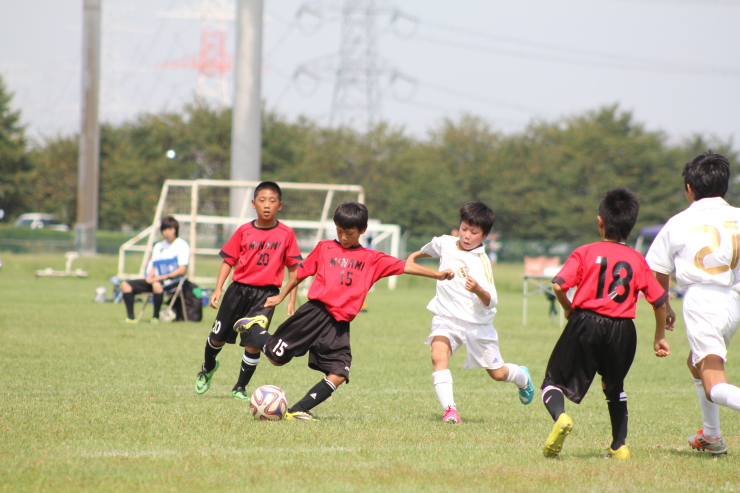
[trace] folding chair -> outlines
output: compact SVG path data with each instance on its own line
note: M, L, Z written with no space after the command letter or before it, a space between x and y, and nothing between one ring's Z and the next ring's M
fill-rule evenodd
M186 310L184 309L185 305L185 301L182 287L186 279L186 276L181 276L178 283L172 283L164 290L163 294L170 296L169 300L167 301L168 305L167 310L172 310L175 302L179 298L183 307L183 315L186 321L188 321ZM146 309L153 297L154 293L149 292L147 293L139 293L147 296L146 297L144 304L137 318L137 322L141 320Z

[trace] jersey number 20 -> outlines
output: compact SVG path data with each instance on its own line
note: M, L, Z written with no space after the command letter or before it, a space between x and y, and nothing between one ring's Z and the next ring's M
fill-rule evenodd
M723 223L723 227L731 232L732 250L732 256L730 265L721 265L713 267L706 267L704 263L704 258L713 253L719 248L721 240L720 232L714 226L706 225L696 226L690 229L691 235L708 233L710 237L710 243L699 250L694 257L694 265L699 269L711 275L723 273L730 270L734 270L738 263L739 250L738 239L740 232L737 221L729 221Z

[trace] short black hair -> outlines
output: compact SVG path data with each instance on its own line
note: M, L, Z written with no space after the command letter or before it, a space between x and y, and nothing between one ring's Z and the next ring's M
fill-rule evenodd
M630 190L622 187L607 190L600 203L599 208L599 215L602 219L604 224L604 233L605 239L620 241L621 242L626 240L634 227L638 216L640 205L639 197Z
M725 156L713 153L709 150L685 164L682 174L684 178L684 185L690 185L696 200L698 200L709 197L724 197L728 189L730 174L730 164L728 160Z
M270 181L264 181L257 185L254 191L254 196L255 200L260 190L266 189L274 191L278 196L280 202L282 202L282 193L281 189L277 183Z
M464 204L460 210L460 221L466 223L471 226L479 227L482 231L485 238L489 235L495 221L495 214L492 209L482 202L472 201Z
M171 228L175 228L175 236L179 238L179 223L173 216L169 215L163 218L160 225L160 232L162 232L166 229Z
M355 227L361 232L367 230L368 218L368 211L365 205L357 202L347 202L338 206L334 214L333 218L335 225L345 230L355 228Z

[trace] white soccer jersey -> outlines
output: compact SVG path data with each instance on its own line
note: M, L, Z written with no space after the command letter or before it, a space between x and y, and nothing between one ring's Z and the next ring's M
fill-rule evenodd
M491 263L485 252L483 245L471 251L458 250L458 238L446 235L441 237L434 237L431 242L421 248L421 252L435 258L440 258L439 270L450 269L456 274L454 279L447 281L436 281L436 294L427 307L433 314L460 319L469 323L482 324L492 324L496 311L497 295L494 283ZM472 276L490 295L491 299L489 306L485 306L476 295L464 288L468 276Z
M178 237L171 243L169 243L165 240L161 240L154 245L152 252L152 256L147 267L147 273L153 266L153 262L159 260L171 259L176 258L177 260L178 266L187 265L189 264L190 251L189 244L184 240ZM176 280L168 279L162 282L166 285Z
M740 249L740 209L731 206L720 197L712 197L695 201L685 210L674 216L667 222L653 242L646 256L646 260L652 270L669 275L673 270L675 264L676 278L679 286L686 287L693 284L714 284L729 288L740 281L740 267L737 262Z

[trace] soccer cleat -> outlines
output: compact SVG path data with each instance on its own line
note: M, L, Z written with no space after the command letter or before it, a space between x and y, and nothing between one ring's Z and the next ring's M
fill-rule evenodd
M727 454L728 447L724 438L720 435L713 440L706 438L702 429L697 432L697 434L688 437L688 442L691 447L697 450L702 451L706 450L715 455Z
M297 411L293 412L286 412L284 418L284 419L289 420L312 421L318 420L308 411Z
M608 453L603 457L606 459L629 460L631 458L629 450L626 445L622 445L616 450L608 449Z
M442 420L444 423L457 424L461 423L461 419L460 419L458 411L454 408L450 406L445 412Z
M571 432L573 428L573 421L567 414L562 413L558 418L554 425L551 433L547 439L543 447L543 453L545 457L552 458L557 457L561 452L565 439Z
M244 387L236 386L235 386L232 391L232 398L245 401L249 401L250 397L247 395Z
M531 403L534 397L535 392L530 373L527 367L523 366L520 366L520 369L526 373L528 378L528 382L525 388L519 390L519 399L522 404L527 405Z
M211 382L213 375L218 369L220 364L217 358L216 363L213 369L207 372L203 369L199 372L196 379L195 388L196 393L201 394L207 392L210 387Z
M125 323L135 324L138 323L138 320L136 319L125 318L124 320L124 324Z
M160 323L160 322L159 318L152 318L150 321L151 324L155 324L155 325Z
M242 333L248 331L254 324L258 325L264 329L267 328L268 320L266 316L262 315L260 315L253 317L245 317L240 319L236 321L232 329L238 333Z

